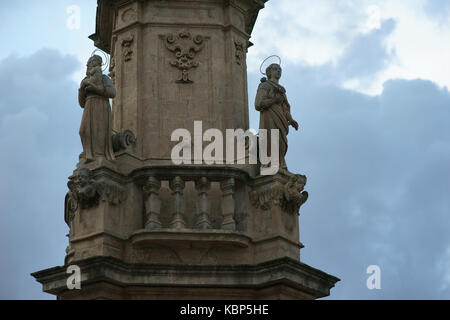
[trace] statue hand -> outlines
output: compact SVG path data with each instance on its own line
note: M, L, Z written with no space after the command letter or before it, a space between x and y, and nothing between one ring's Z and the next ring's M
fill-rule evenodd
M86 87L89 83L88 79L86 78L84 78L81 83L80 86L81 89L85 89Z
M102 95L104 90L103 89L102 87L96 86L91 84L87 84L85 88L86 91L92 93L100 95Z
M299 125L297 121L293 120L291 123L291 125L297 132L299 129Z
M85 91L92 93L94 93L95 89L95 86L91 85L93 84L86 83L84 87L85 89Z

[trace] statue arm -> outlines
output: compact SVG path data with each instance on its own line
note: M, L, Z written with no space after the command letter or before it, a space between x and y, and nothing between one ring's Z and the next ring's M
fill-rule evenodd
M287 121L288 119L289 124L297 130L298 130L299 126L298 122L294 120L290 111L291 109L290 105L287 99L286 94L284 98L285 99L286 115Z
M286 116L289 122L292 123L294 121L291 114L290 110L291 108L289 103L286 97L285 103L286 101L285 105L286 109Z
M255 101L255 107L257 111L262 111L269 108L275 103L277 103L273 100L275 99L269 98L269 89L263 84L261 84L258 89L258 90Z
M78 93L78 97L79 105L83 108L84 108L86 100L86 98L85 89L82 87L80 87Z
M107 76L103 76L104 90L104 95L105 97L110 99L114 99L116 95L116 90L114 85L111 79Z

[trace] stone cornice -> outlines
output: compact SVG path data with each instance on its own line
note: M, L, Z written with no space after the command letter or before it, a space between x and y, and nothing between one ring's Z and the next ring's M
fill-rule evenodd
M253 265L184 265L148 264L130 264L111 257L96 257L76 262L82 273L82 281L84 285L102 282L110 283L122 287L153 285L175 287L179 286L196 288L202 288L211 286L216 287L224 286L237 288L242 287L259 289L276 284L282 284L309 294L314 297L319 298L329 295L329 291L340 279L302 263L289 258L284 258ZM31 274L39 282L43 284L44 291L55 294L67 291L66 283L67 275L66 270L67 266L62 266L41 271ZM237 276L230 279L230 274L234 274ZM150 278L152 283L146 283ZM202 278L201 284L197 281ZM153 276L148 277L149 273Z
M113 21L116 8L136 1L141 2L152 1L150 0L97 0L96 27L96 31L89 38L94 41L94 45L105 52L110 53L111 51L111 41L113 29ZM245 32L249 35L251 35L253 29L259 12L268 0L248 0L250 8L246 13ZM225 5L235 5L236 0L222 0Z

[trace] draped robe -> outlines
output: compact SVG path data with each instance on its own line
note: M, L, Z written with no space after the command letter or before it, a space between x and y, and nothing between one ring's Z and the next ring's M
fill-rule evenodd
M267 129L267 145L268 155L271 155L271 129L279 129L279 152L280 168L287 169L285 158L288 148L287 136L289 132L290 105L289 104L286 97L286 90L280 85L270 80L263 80L261 84L259 85L256 97L255 106L257 111L260 111L260 129ZM270 104L269 100L273 98L279 94L284 100L280 103Z
M104 95L100 95L87 92L83 86L79 89L79 104L84 109L80 128L79 132L84 152L84 156L87 162L93 161L98 157L103 157L108 160L115 160L112 144L112 124L111 109L109 99L115 97L116 91L111 79L105 75L102 76L104 91Z

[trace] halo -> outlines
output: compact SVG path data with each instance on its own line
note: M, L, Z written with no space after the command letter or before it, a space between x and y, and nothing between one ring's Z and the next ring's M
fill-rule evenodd
M281 67L281 62L282 62L281 58L277 55L274 55L270 56L263 61L260 67L260 71L265 77L267 73L263 72L263 67L267 60L271 59L272 58L278 58L279 63L278 63Z
M109 56L103 51L99 49L95 49L92 53L91 55L91 59L97 52L101 53L102 56L103 54L104 59L101 60L103 60L102 67L102 72L104 72L108 69L109 65Z

